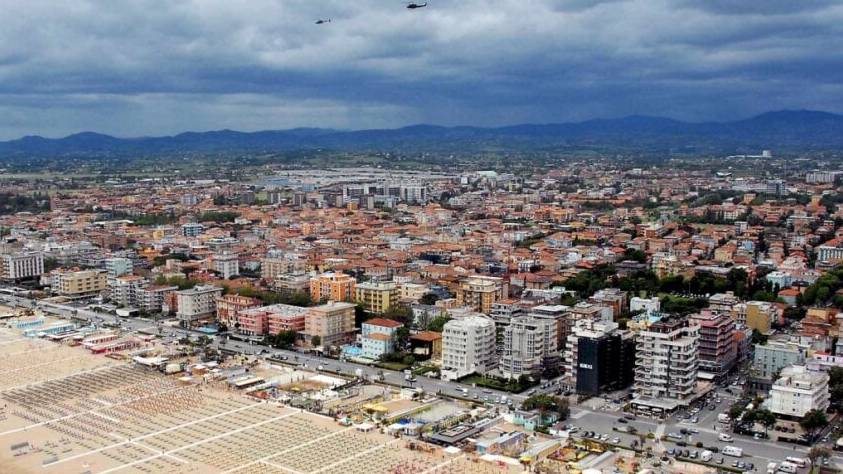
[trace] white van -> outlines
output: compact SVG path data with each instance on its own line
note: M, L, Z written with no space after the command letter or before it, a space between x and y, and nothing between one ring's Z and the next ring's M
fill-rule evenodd
M725 442L731 442L733 441L733 437L730 435L726 433L720 433L718 437L719 440Z
M788 462L794 464L800 468L805 468L808 464L808 460L804 459L805 458L793 457L787 457L786 460Z

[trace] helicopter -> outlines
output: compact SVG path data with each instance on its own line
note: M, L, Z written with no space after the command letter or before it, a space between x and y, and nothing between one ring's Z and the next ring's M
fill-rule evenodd
M426 2L421 4L413 3L409 3L406 8L409 9L415 9L427 7L428 3Z
M328 19L320 19L315 22L316 25L320 25L328 23L331 23L331 19L330 18Z

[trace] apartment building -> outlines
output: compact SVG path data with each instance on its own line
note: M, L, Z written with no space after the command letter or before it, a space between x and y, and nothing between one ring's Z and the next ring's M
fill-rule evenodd
M733 292L730 291L725 293L719 293L712 295L709 299L709 309L714 312L723 314L732 315L734 306L741 302L740 299L735 296Z
M296 253L290 253L275 250L269 252L265 259L261 259L261 277L266 280L271 281L277 278L281 275L293 273L302 273L308 271L307 259L304 255Z
M37 277L44 273L44 260L43 253L36 251L13 250L0 255L0 279L7 281L14 281Z
M817 260L820 262L826 262L835 264L843 262L843 246L820 245L817 249Z
M355 323L355 305L347 302L332 302L310 308L306 313L304 334L309 338L308 343L315 336L319 337L322 346L327 347L333 345L337 346L354 340Z
M56 270L51 273L52 281L52 289L54 293L73 298L79 298L89 296L94 296L106 290L107 286L107 275L105 270Z
M229 253L223 253L221 254L216 254L212 256L211 264L211 268L219 274L222 279L229 279L234 276L239 275L239 258L237 254Z
M836 182L842 173L838 171L815 170L807 172L805 177L806 183L815 184L830 184Z
M397 285L393 282L366 282L355 285L355 302L362 305L366 311L376 314L382 314L398 304L399 292Z
M261 302L255 298L243 296L235 294L230 294L226 295L221 295L217 298L216 305L216 318L218 323L223 324L231 330L235 329L238 322L238 318L237 313L247 309L259 307Z
M680 407L685 406L693 399L696 387L698 366L699 327L689 324L688 318L664 318L638 333L636 343L635 375L633 407L639 411L657 414L673 411Z
M475 314L448 321L444 326L442 346L442 378L449 380L454 380L473 373L484 374L496 368L497 362L495 351L495 323L489 318L481 314Z
M341 273L327 272L310 279L310 296L313 301L335 301L350 302L354 300L356 281L352 276Z
M580 394L596 396L611 391L623 389L631 385L634 381L635 353L635 343L632 332L619 330L617 323L586 319L576 322L568 338L564 355L564 369L568 386Z
M583 301L571 307L559 306L566 309L560 313L561 323L559 327L559 344L560 350L564 352L567 348L568 336L572 334L573 328L577 321L586 320L598 322L613 322L613 310L609 307L589 302Z
M145 278L133 275L125 275L108 280L108 286L109 298L111 302L117 305L127 307L138 307L138 300L139 290L147 286L148 282Z
M214 319L216 315L216 301L222 295L223 289L218 287L208 285L204 285L176 292L177 306L176 317L186 326L190 326L201 321L209 321Z
M804 366L790 366L782 369L780 377L774 383L770 391L769 397L765 402L765 406L775 414L794 419L801 419L808 411L815 410L827 411L830 401L828 382L830 378L826 372L810 371Z
M196 237L200 235L204 232L204 225L197 223L188 223L181 226L181 234L186 237Z
M133 263L131 259L122 257L113 257L104 260L104 267L109 278L116 278L125 275L131 275L133 272Z
M735 334L736 330L735 322L730 316L720 313L715 313L709 310L704 310L690 317L690 323L699 326L699 368L698 377L705 379L715 379L719 380L726 376L736 363L738 354Z
M597 291L589 298L589 302L602 306L611 308L613 319L619 317L627 306L627 293L617 288L608 288Z
M137 308L143 312L153 314L161 313L164 310L165 302L169 295L173 295L178 290L178 286L156 285L153 285L135 289L135 300Z
M810 349L810 344L801 343L797 341L781 340L771 340L764 344L754 344L753 357L751 375L749 382L751 389L756 393L767 394L783 368L795 365L805 365L808 358L808 353Z
M285 331L293 331L300 332L304 331L306 316L308 309L296 306L281 304L253 307L240 310L236 312L236 331L242 334L252 336L260 336L268 334L276 335Z
M810 345L801 343L794 341L769 341L765 344L756 344L754 348L752 370L755 377L772 380L783 368L794 365L803 365L806 361Z
M391 353L395 351L395 333L403 324L393 320L381 318L374 318L364 322L361 327L361 332L360 341L362 349L362 356L369 359L376 360L382 356Z
M779 309L773 303L762 301L748 301L745 306L745 316L738 311L736 318L737 322L742 324L765 335L771 334L772 328L772 323L778 319Z
M303 273L278 274L271 283L271 288L276 291L282 294L289 295L298 293L309 294L310 286L310 275Z
M503 332L503 350L500 358L499 369L504 377L517 379L522 376L540 376L544 369L554 369L558 367L559 355L557 344L558 331L556 319L549 318L522 317L513 319Z
M420 283L406 282L399 285L399 300L403 302L412 303L418 302L428 291L428 286Z
M508 298L508 290L507 286L502 278L480 275L472 275L460 281L456 291L457 306L463 306L487 315L491 313L493 303Z
M495 323L497 336L496 335L497 345L496 351L499 355L503 353L504 345L503 346L504 336L504 332L514 318L522 316L526 313L525 309L517 299L506 299L493 303L490 316Z

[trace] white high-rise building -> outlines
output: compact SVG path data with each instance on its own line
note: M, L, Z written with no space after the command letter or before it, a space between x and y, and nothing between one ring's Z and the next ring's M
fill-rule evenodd
M648 411L656 414L673 411L677 408L687 405L692 399L695 392L699 362L698 358L699 342L699 327L690 325L687 318L664 318L638 333L636 343L635 377L633 407L641 411Z
M518 378L523 375L528 376L541 374L543 369L558 366L559 356L557 344L557 321L553 319L545 319L529 317L512 318L510 325L503 330L503 352L500 359L500 369L504 378Z
M199 286L189 289L177 292L177 318L188 325L195 321L205 319L213 319L216 311L216 300L222 294L223 289L218 287L206 285L207 286Z
M782 369L780 376L774 383L770 391L770 396L765 404L769 410L776 414L798 418L804 417L806 413L812 410L827 410L830 402L829 387L828 388L829 377L827 373L819 371L810 371L804 366L795 365Z
M0 255L0 278L7 280L18 280L38 276L44 273L44 258L42 253L37 251L14 251Z
M451 380L456 379L475 372L483 375L498 366L495 351L495 322L484 315L476 314L451 320L445 324L443 332L443 354L442 377Z

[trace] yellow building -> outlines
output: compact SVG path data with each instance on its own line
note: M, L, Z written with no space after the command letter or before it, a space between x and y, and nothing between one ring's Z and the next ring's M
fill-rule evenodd
M94 295L105 290L107 286L107 274L105 270L78 270L76 271L56 271L52 272L52 289L54 293L70 297Z
M756 301L751 301L746 304L746 326L750 328L758 331L762 334L770 334L775 309L771 303Z
M467 278L460 282L459 286L456 293L457 306L463 307L467 307L485 314L490 314L492 306L495 302L508 298L508 290L502 278L479 275L475 275Z
M310 296L313 301L343 301L347 302L354 301L356 281L352 276L341 273L328 272L310 279Z
M397 305L400 292L396 284L392 282L367 282L356 285L355 290L355 301L363 306L369 312L377 314L383 314L392 307Z

